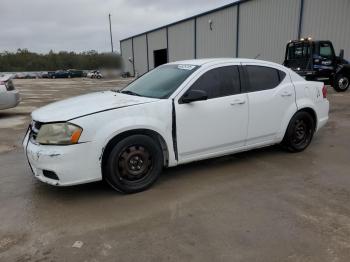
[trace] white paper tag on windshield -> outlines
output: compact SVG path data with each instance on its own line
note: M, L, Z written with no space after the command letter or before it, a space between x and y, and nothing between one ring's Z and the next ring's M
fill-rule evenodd
M196 66L190 65L178 65L178 69L187 70L193 70L195 67Z

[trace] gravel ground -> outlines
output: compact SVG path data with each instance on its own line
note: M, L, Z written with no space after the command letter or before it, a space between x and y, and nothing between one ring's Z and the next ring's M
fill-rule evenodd
M66 80L16 80L15 84L22 94L23 101L17 108L0 112L0 261L227 261L256 261L279 262L283 261L348 262L350 258L350 92L342 94L335 93L330 89L329 99L331 103L330 121L315 137L310 147L303 153L289 154L276 147L271 147L225 157L194 163L165 170L159 182L146 192L132 195L120 195L101 182L66 188L55 188L39 182L32 177L20 144L26 128L30 120L29 113L34 109L47 103L76 95L126 85L126 80L103 81L83 79Z

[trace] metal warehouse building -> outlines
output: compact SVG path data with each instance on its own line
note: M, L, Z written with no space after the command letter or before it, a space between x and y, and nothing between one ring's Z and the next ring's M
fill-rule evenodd
M198 58L221 57L233 57L256 58L282 63L284 58L285 46L289 40L309 36L315 39L324 40L331 40L338 54L340 49L345 49L345 58L350 58L350 0L241 0L201 14L119 41L124 65L124 70L132 75L140 75L163 63L180 60Z

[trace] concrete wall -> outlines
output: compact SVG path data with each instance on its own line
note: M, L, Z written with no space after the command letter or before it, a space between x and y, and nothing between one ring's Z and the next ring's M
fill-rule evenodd
M298 29L300 9L300 1L296 0L256 0L252 1L249 1L240 5L239 40L239 57L250 58L254 58L259 55L259 59L267 60L279 63L282 63L284 59L285 48L288 41L292 39L297 39L298 35Z
M165 49L167 48L167 41L166 30L165 28L149 33L148 36L148 48L149 64L149 68L150 70L154 68L154 50Z
M148 71L147 51L147 40L146 35L140 35L142 36L135 37L133 41L134 41L134 51L135 69L135 73L140 76Z
M195 28L195 24L194 19L188 21L177 24L169 27L168 30L168 38L169 44L168 42L169 61L177 61L186 59L190 59L195 57L195 47L194 49L195 41L194 33Z
M338 56L340 48L345 50L345 58L350 59L350 0L304 0L304 7L302 27L302 36L306 37L310 35L313 39L322 40L332 40L336 53Z
M125 73L126 72L128 72L132 75L134 75L133 65L129 60L129 58L133 59L132 43L132 39L127 39L129 40L122 41L120 45L122 55L122 59Z
M237 9L236 5L219 11L202 16L197 18L197 58L220 57L235 57L236 53L236 29ZM213 22L212 23L212 28L211 29L209 21Z

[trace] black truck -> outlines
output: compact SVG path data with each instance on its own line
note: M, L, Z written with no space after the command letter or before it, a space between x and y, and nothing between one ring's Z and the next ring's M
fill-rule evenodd
M303 39L290 41L286 47L285 59L283 64L307 79L308 80L319 80L332 85L337 92L344 92L349 88L350 82L350 63L344 59L344 50L341 50L339 56L335 56L334 48L332 42L327 40L323 41L314 41L310 38L301 38Z

